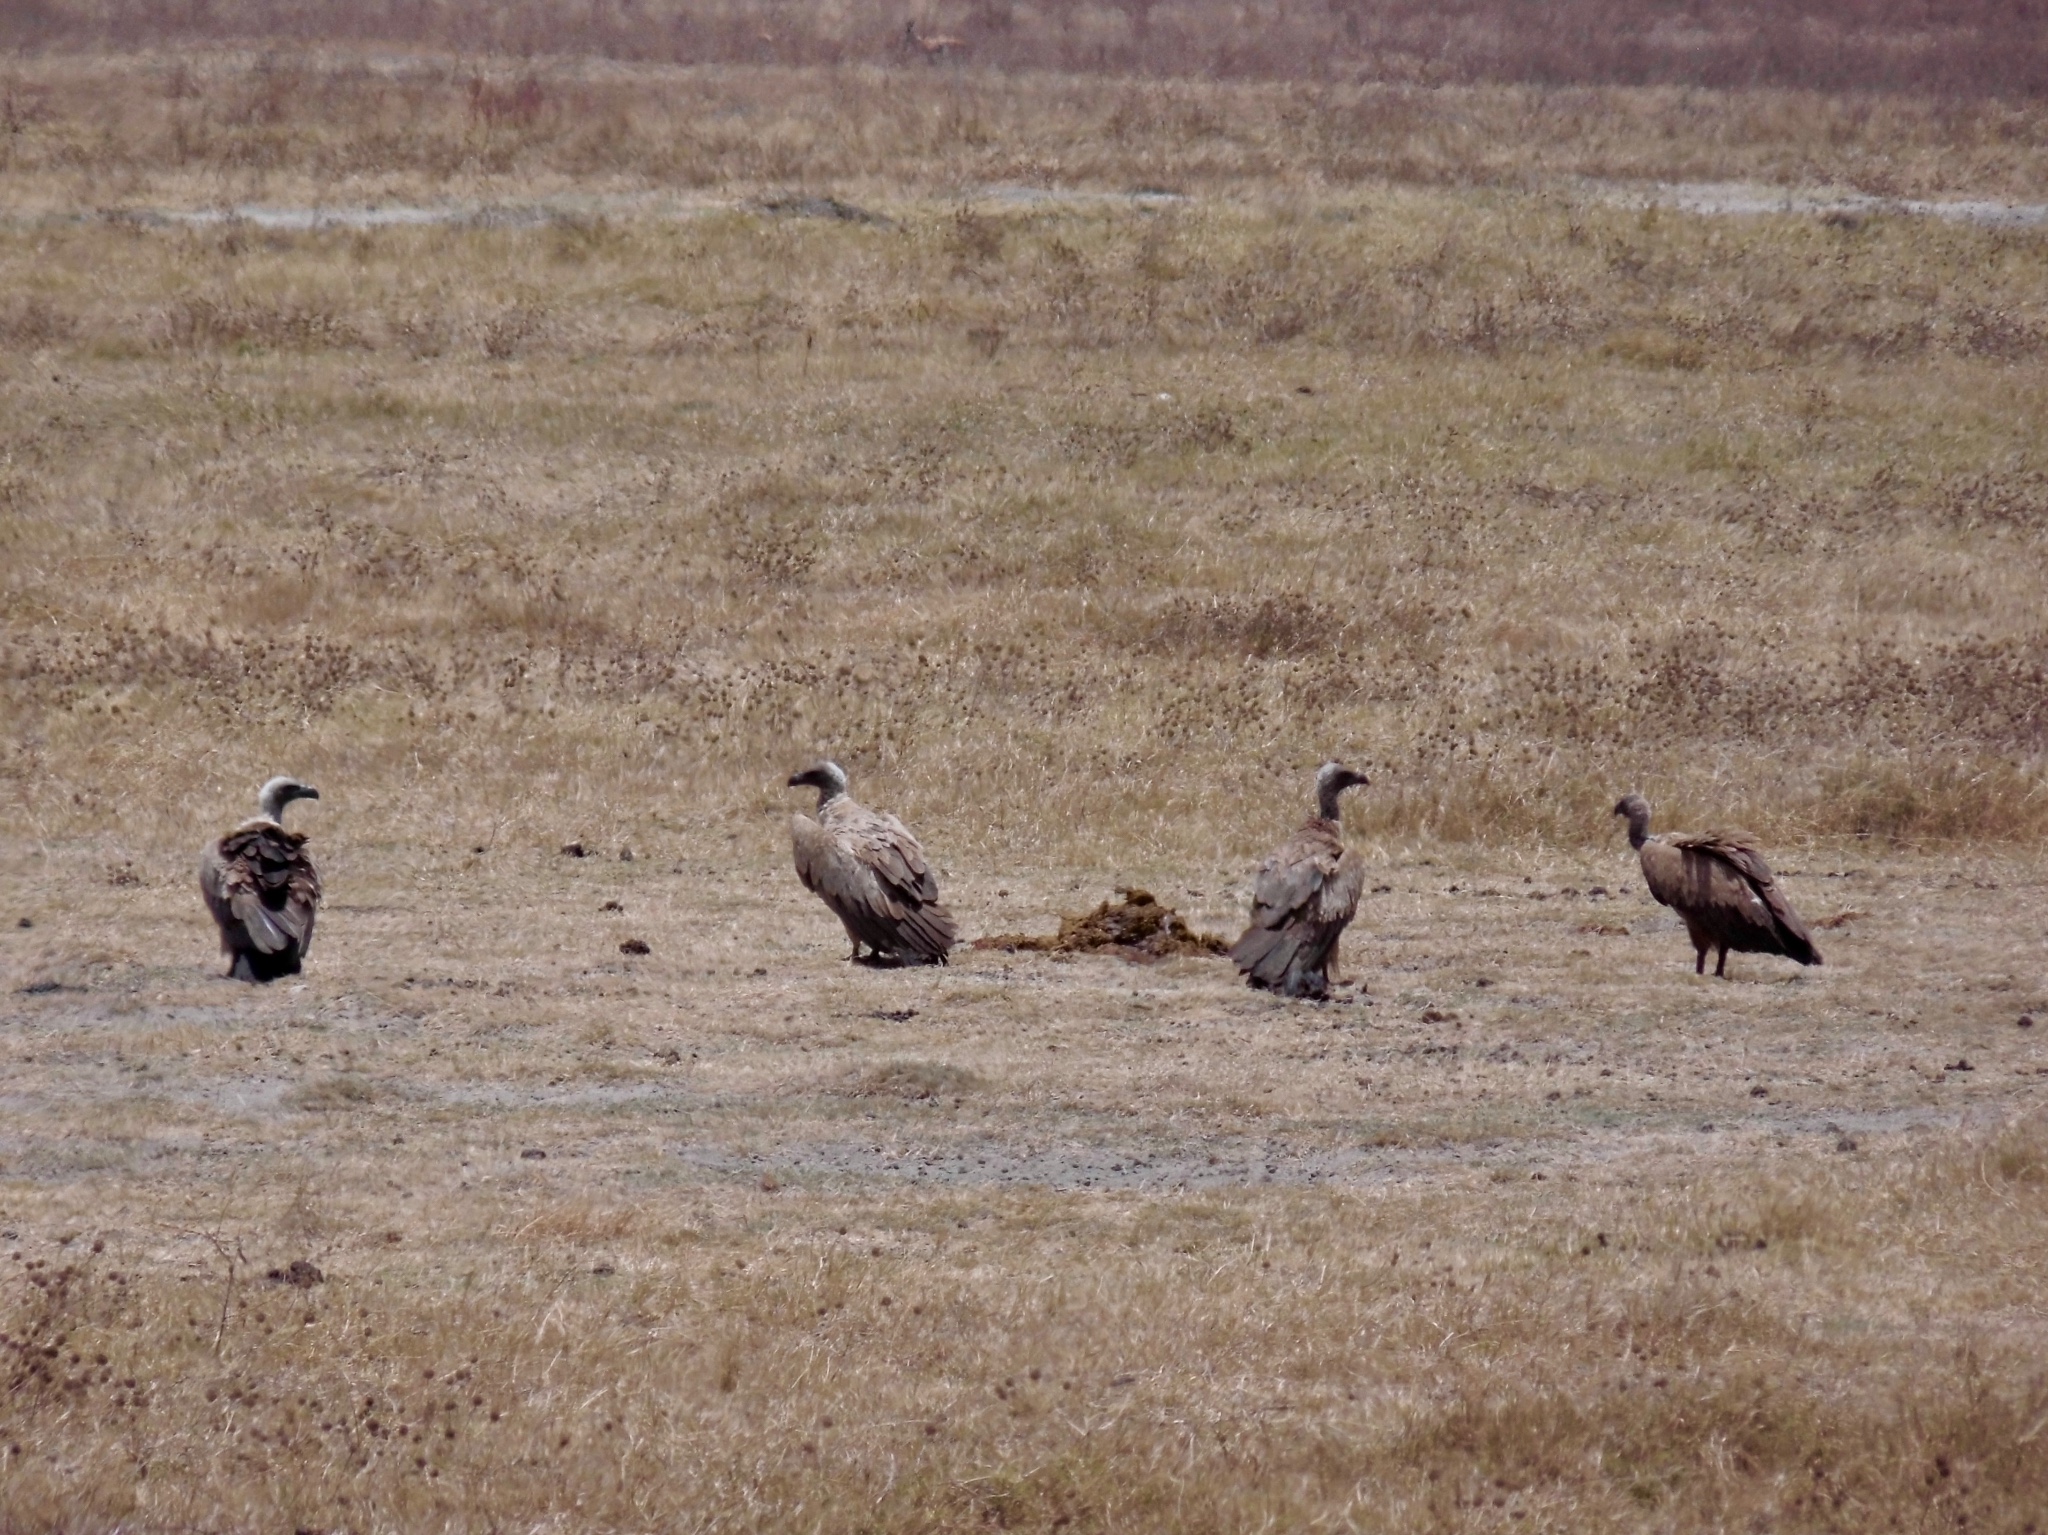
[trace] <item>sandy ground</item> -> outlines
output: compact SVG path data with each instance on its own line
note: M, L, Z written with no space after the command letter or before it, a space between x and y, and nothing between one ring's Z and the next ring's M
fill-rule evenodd
M4 861L5 1079L0 1175L39 1204L85 1206L117 1190L139 1206L283 1157L315 1170L340 1161L406 1200L420 1184L569 1183L681 1195L732 1184L878 1192L907 1185L1137 1191L1422 1181L1474 1168L1557 1169L1621 1160L1846 1154L1885 1136L1927 1135L2048 1101L2048 948L2038 924L2044 871L2037 863L1832 853L1792 861L1786 882L1819 931L1828 964L1806 972L1775 958L1732 956L1732 980L1697 979L1676 917L1650 903L1619 840L1614 852L1500 872L1474 857L1383 865L1343 951L1349 986L1326 1006L1252 994L1219 959L1154 963L963 950L945 970L877 972L845 964L837 925L772 858L718 865L645 853L630 862L525 849L440 854L399 887L362 851L339 859L306 976L261 990L217 978L208 920L185 880L128 862L67 882L56 871L95 866L89 850L14 846ZM1041 929L1109 892L1086 881L1042 875L948 881L966 931ZM1241 893L1222 875L1211 886L1159 890L1206 928L1233 933Z
M0 860L0 1278L28 1352L0 1422L0 1496L23 1529L1158 1528L1547 1529L1873 1528L1903 1514L2013 1528L2040 1488L2027 1447L2047 1418L2037 1266L2047 1029L2040 862L1820 850L1780 860L1792 896L1820 926L1825 968L1737 956L1728 981L1694 977L1683 930L1642 892L1625 846L1546 859L1467 850L1381 862L1345 957L1352 984L1320 1006L1249 993L1222 959L1129 962L964 949L947 969L876 971L846 964L838 927L760 837L717 858L677 846L573 858L536 846L414 853L321 835L330 895L304 980L259 989L223 979L183 858L12 843ZM1106 896L1117 879L1016 871L946 876L965 931L1035 930ZM1206 928L1233 927L1245 870L1179 883L1134 874Z

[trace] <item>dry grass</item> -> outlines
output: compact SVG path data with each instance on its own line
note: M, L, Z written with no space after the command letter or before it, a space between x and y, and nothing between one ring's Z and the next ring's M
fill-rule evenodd
M683 71L262 63L226 56L10 64L0 338L0 1529L771 1528L2034 1528L2048 1410L2037 1280L2048 1198L2041 934L2048 467L2040 461L2048 238L1892 217L1725 220L1619 208L1578 176L1759 176L1989 196L2039 183L2033 108L1755 94L1283 91L873 71ZM1204 931L1235 932L1251 864L1300 817L1313 764L1338 753L1374 771L1347 813L1377 872L1344 961L1370 998L1320 1009L1247 994L1222 962L963 953L945 972L859 971L787 871L785 773L821 750L925 837L967 933L1039 931L1137 881ZM1695 982L1674 920L1641 894L1607 808L1633 785L1673 823L1751 822L1827 940L1823 971L1740 960L1734 983ZM304 983L258 991L219 981L190 863L273 769L302 774L329 899ZM577 196L537 222L374 230L158 226L138 213L243 202L501 201ZM1003 183L1182 199L1027 197Z
M0 235L16 330L4 417L1 675L19 723L0 771L43 836L96 825L114 784L180 809L182 846L252 774L203 746L227 717L287 733L274 749L390 828L464 838L660 842L708 818L760 843L788 760L825 748L962 852L1113 861L1123 847L1253 852L1316 759L1340 748L1379 769L1359 824L1381 838L1584 840L1632 784L1677 816L1740 816L1769 837L2035 838L2048 823L2043 748L2041 337L2048 334L2043 236L1893 218L1845 228L1797 218L1735 222L1621 209L1569 190L1446 190L1391 184L1253 200L1232 193L1161 206L894 199L888 225L759 215L731 202L680 219L616 214L517 228L282 232L36 223ZM419 796L461 783L454 807Z
M657 190L678 198L733 189L772 195L796 187L860 197L948 197L990 182L1314 199L1385 185L1540 188L1571 178L1833 182L1883 196L1971 194L2035 199L2048 181L2048 105L2029 99L1821 93L1809 90L1438 88L1378 83L1217 84L854 67L659 68L570 60L526 63L430 55L373 58L296 50L291 53L17 57L0 66L0 151L12 209L62 212L142 205L202 206L247 200L372 202Z
M310 5L303 0L210 0L203 6L168 7L156 0L18 0L0 19L0 44L36 48L118 48L204 43L294 48L330 43L535 56L578 54L675 64L892 64L924 68L924 54L904 39L905 16L962 43L944 56L949 69L1440 83L1673 84L1727 88L1768 85L1941 94L1963 99L2048 94L2038 17L2025 0L1953 0L1937 9L1908 0L1555 0L1538 8L1508 0L1323 0L1323 4L1225 4L1215 0L939 0L909 8L883 0L791 7L772 0L646 0L566 6L545 0L446 0L431 6L372 0ZM482 96L478 110L510 119L532 114L534 101L516 90Z

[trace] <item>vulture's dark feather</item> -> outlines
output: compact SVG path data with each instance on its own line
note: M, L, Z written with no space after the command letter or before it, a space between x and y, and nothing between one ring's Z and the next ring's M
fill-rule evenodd
M202 895L220 931L222 949L231 959L230 976L262 983L299 972L313 937L321 886L318 873L306 851L306 835L288 831L273 819L261 818L245 823L204 849L199 872Z

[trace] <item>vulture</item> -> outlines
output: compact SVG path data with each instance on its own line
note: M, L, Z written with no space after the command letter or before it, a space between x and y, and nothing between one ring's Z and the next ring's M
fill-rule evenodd
M310 946L321 889L318 873L305 850L306 835L285 830L281 822L284 806L294 799L319 799L318 790L286 775L269 780L259 792L259 814L209 845L202 854L199 875L203 897L220 930L223 952L231 956L230 977L246 981L266 982L297 973Z
M1316 776L1316 811L1290 839L1262 863L1256 875L1250 924L1231 950L1231 957L1250 985L1293 997L1326 998L1340 935L1356 910L1364 881L1364 863L1358 852L1347 852L1341 843L1338 798L1345 789L1367 784L1367 776L1334 761L1323 763Z
M817 819L798 813L791 818L794 859L799 879L839 917L853 946L852 961L859 962L864 944L875 963L912 965L945 964L958 932L953 918L938 901L938 883L914 835L895 816L873 812L847 796L847 775L838 764L823 760L789 777L788 786L817 788Z
M1683 918L1696 952L1696 974L1703 974L1708 949L1718 949L1716 977L1724 977L1728 952L1779 954L1805 966L1824 963L1806 924L1786 898L1750 833L1738 831L1716 831L1693 835L1649 836L1650 806L1639 794L1629 793L1616 806L1613 813L1627 818L1630 844L1637 851L1649 891L1660 904L1673 908Z

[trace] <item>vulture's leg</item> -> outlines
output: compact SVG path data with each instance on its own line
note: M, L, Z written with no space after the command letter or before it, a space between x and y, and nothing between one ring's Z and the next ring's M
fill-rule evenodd
M1696 948L1696 975L1704 975L1704 962L1708 947L1703 945Z
M1727 946L1720 946L1716 972L1716 978L1725 978L1725 963L1728 951Z
M256 978L246 951L237 951L227 978L254 983Z

